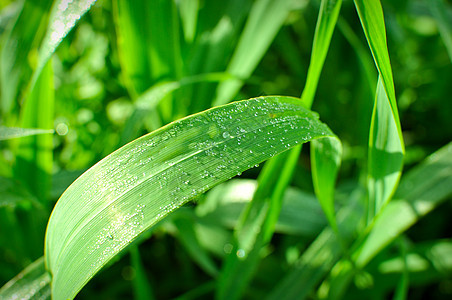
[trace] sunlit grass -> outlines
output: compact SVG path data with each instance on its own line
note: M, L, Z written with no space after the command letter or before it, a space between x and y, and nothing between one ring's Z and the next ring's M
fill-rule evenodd
M406 299L416 292L429 297L450 297L450 237L447 220L451 212L452 174L449 84L452 80L450 3L441 0L398 3L388 1L290 0L170 1L62 1L10 1L0 6L0 109L0 258L1 298L73 298L200 299L303 299L307 298L382 299Z

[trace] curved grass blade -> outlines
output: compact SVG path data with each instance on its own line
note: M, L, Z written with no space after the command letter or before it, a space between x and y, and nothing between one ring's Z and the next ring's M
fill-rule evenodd
M372 230L359 245L353 255L356 260L357 267L363 267L378 253L398 236L414 224L422 217L431 211L450 195L452 195L452 142L445 146L430 156L421 164L404 176L396 193L392 202L390 202L376 219ZM397 220L396 224L391 220Z
M369 178L368 182L369 190L369 201L368 224L379 211L390 199L397 187L403 164L403 157L405 152L395 93L392 71L387 47L386 34L383 12L380 1L376 1L354 0L355 5L366 37L379 73L379 82L377 85L377 94L372 117L369 141Z
M24 128L10 127L0 126L0 141L5 140L23 137L35 135L46 134L50 134L54 133L54 129L48 129L28 128Z
M51 279L50 275L45 268L44 257L42 257L31 264L15 277L3 286L0 290L0 299L34 299L41 300L50 299L51 294L50 283Z
M47 267L52 272L52 293L55 298L73 298L84 285L110 260L134 240L138 235L158 222L171 212L199 194L261 162L298 144L319 138L334 136L328 127L319 121L317 115L298 104L297 99L286 97L261 97L214 108L177 121L132 142L106 157L78 178L66 191L57 203L50 218L47 229L45 254Z
M35 81L54 52L63 39L76 24L76 23L91 7L97 0L79 0L75 1L61 0L56 0L53 4L52 10L50 16L48 29L42 43L39 51L38 64L34 73L31 86L33 87Z
M397 125L393 117L387 95L383 86L381 76L379 76L377 87L376 98L371 121L368 156L369 156L368 167L368 182L369 198L368 223L370 223L374 217L380 210L391 198L397 186L401 174L404 152L403 142L398 134Z
M342 0L325 0L321 2L318 19L316 26L311 57L311 62L308 69L306 84L301 97L302 101L307 107L311 107L313 102L321 72L329 47L339 14L342 2Z

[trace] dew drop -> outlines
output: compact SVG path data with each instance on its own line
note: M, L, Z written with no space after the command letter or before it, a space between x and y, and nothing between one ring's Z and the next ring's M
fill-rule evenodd
M224 138L229 138L230 136L229 132L225 131L225 133L224 131L222 135L223 137Z

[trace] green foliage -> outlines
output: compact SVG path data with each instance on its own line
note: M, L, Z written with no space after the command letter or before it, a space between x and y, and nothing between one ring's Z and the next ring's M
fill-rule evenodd
M108 1L23 0L1 2L0 7L0 282L0 299L119 299L279 299L408 299L415 295L431 299L451 298L451 238L448 219L452 211L452 155L449 90L452 79L452 6L449 0L386 1L354 0L255 0L202 1L196 0ZM310 149L300 145L310 141Z

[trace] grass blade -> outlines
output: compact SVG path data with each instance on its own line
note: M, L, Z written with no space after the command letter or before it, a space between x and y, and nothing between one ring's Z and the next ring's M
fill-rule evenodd
M37 299L41 300L50 299L51 294L50 283L51 279L50 275L45 268L44 258L42 257L31 264L15 277L3 286L0 290L0 299Z
M39 135L20 138L16 156L15 173L42 202L47 200L50 192L51 184L51 178L53 159L53 140L51 135ZM26 99L21 112L21 127L26 128L38 128L49 129L53 127L54 99L53 71L51 61L49 61L43 70L36 83L34 88Z
M389 200L394 192L400 177L403 159L404 150L398 133L397 126L394 121L389 104L388 98L383 87L381 76L379 76L377 87L376 99L372 115L371 127L369 145L368 179L369 199L369 203L368 222L371 222L372 219Z
M185 40L186 42L190 43L193 41L196 31L197 22L199 5L199 0L183 0L179 2L179 9L182 22Z
M324 276L331 270L336 262L341 258L344 240L349 240L353 235L352 229L356 228L362 218L363 208L357 203L356 199L352 199L351 204L338 211L338 226L341 233L341 241L338 235L329 227L325 228L317 237L305 251L296 264L275 287L267 298L272 300L291 299L306 299ZM361 193L357 193L358 197L358 199Z
M151 300L155 299L151 286L146 275L145 269L142 263L138 246L132 246L130 250L131 262L132 267L135 272L135 275L133 279L133 285L134 295L136 300Z
M337 139L321 139L313 142L311 146L311 161L313 182L315 193L321 205L330 225L336 233L338 231L335 214L334 197L335 186L340 164L341 163L342 147L341 142Z
M69 187L57 203L49 220L46 237L46 263L53 276L52 293L55 298L73 298L96 272L140 234L180 206L211 187L299 143L318 138L334 136L327 126L318 121L316 114L300 106L296 99L285 97L263 97L234 103L209 110L175 122L140 138L111 154L86 172Z
M369 144L369 178L368 182L369 188L369 203L368 222L370 222L383 206L388 202L395 191L400 177L403 164L403 158L405 151L395 94L394 85L391 66L387 47L385 26L382 7L379 1L373 1L355 0L355 5L365 34L380 76L377 86L377 94L372 117Z
M52 10L50 16L48 29L39 50L38 62L36 70L34 72L31 85L31 89L33 89L34 82L36 81L44 67L63 39L76 24L76 23L91 7L97 0L80 0L76 1L56 0L53 4Z
M152 22L149 16L150 5L148 1L127 1L115 0L113 4L118 46L118 54L124 78L129 94L134 100L152 84L151 75L150 49L154 47L150 38L150 32L151 28L149 22Z
M193 226L195 222L193 214L187 215L179 214L175 219L174 217L173 223L176 227L178 232L177 236L181 242L185 247L194 261L198 263L198 264L206 273L215 278L218 274L218 268L205 249L200 244Z
M445 199L452 194L452 144L448 144L427 158L426 161L414 169L404 176L399 188L394 196L394 201L390 202L387 206L376 219L373 228L354 252L354 256L358 267L363 267L378 253L399 235L413 225L423 216L431 211ZM391 222L389 220L397 220L397 223Z
M320 7L318 19L316 26L311 57L311 61L308 70L307 78L305 87L301 96L302 101L307 107L311 107L312 105L317 88L318 83L325 59L328 51L332 36L339 14L342 2L342 0L322 0Z
M0 90L1 96L1 109L6 117L10 111L14 106L16 99L21 98L20 90L22 85L25 85L31 74L31 69L28 63L28 55L38 41L42 38L42 34L39 29L44 22L46 22L48 16L47 12L51 5L52 1L25 1L21 4L22 8L18 17L2 46L0 68L1 72L0 74L1 86Z
M216 98L213 102L213 106L221 105L226 103L235 96L243 84L241 80L248 78L252 73L262 58L281 27L288 14L292 4L291 0L259 0L254 3L245 26L244 30L226 71L231 74L241 79L228 81L222 83L218 86Z
M240 217L239 221L235 228L233 246L231 253L226 259L220 275L216 296L217 299L237 299L241 297L245 289L252 277L260 260L261 249L269 242L274 232L277 221L281 210L283 195L287 186L290 182L298 158L300 147L297 146L298 151L289 151L275 157L266 163L259 176L258 182L259 184L251 202L247 206ZM273 176L278 173L280 176Z
M50 134L54 133L54 129L44 129L28 128L24 128L10 127L0 126L0 141L5 140L23 137L35 135L46 134Z
M450 15L450 7L448 8L444 0L429 0L431 1L426 1L430 7L432 14L436 21L442 38L447 50L449 57L452 63L452 23Z

